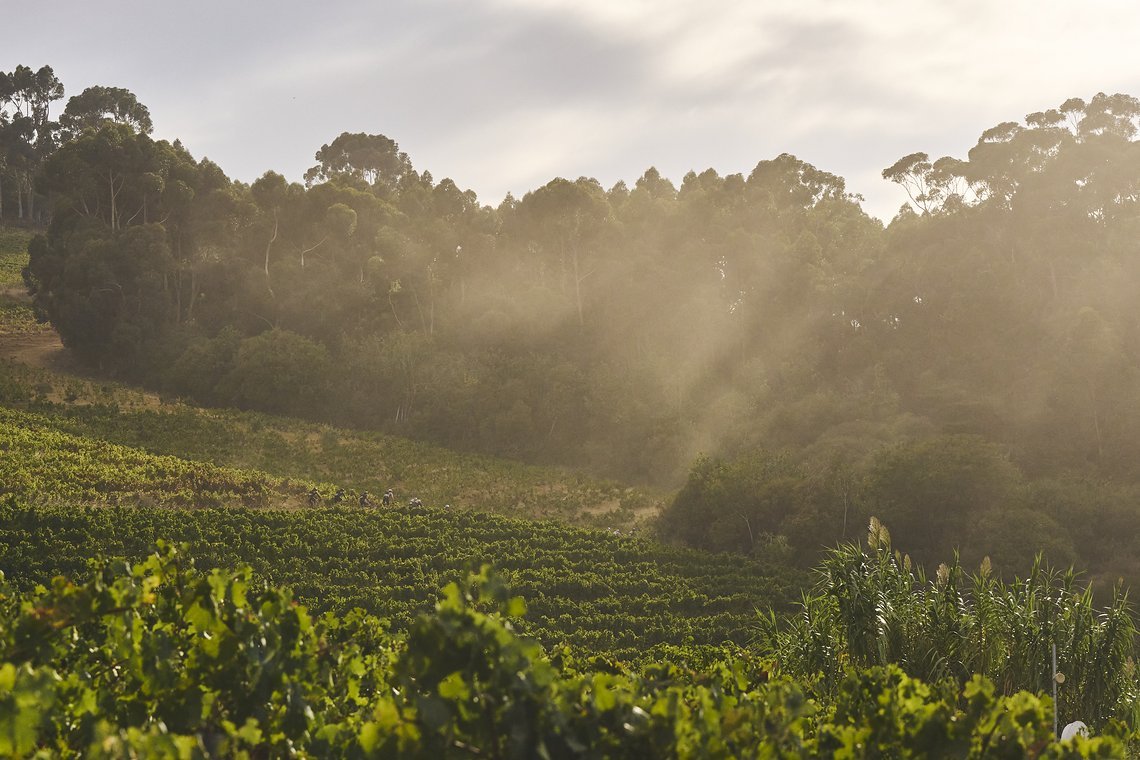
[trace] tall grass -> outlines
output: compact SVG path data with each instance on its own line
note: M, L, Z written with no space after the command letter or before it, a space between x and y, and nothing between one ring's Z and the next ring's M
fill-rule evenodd
M1134 665L1136 629L1125 592L1115 589L1108 607L1096 607L1090 587L1080 584L1075 573L1047 567L1038 559L1028 576L1007 582L993 576L986 560L976 572L967 573L957 561L940 566L932 579L892 546L886 528L873 519L866 546L851 544L832 550L818 568L818 581L812 593L804 597L797 615L780 624L772 617L762 626L760 641L788 675L814 679L821 691L834 694L847 670L895 663L910 675L930 682L955 681L962 686L975 674L986 675L1006 695L1022 690L1051 695L1053 685L1052 650L1056 645L1058 668L1064 677L1058 685L1057 708L1062 723L1079 719L1097 728L1118 717L1136 726L1136 702L1140 693Z

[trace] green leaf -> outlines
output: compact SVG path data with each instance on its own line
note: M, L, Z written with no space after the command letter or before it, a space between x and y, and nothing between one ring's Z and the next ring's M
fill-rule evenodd
M460 701L467 700L470 696L470 690L460 671L455 671L442 680L438 686L438 692L443 698L454 701Z

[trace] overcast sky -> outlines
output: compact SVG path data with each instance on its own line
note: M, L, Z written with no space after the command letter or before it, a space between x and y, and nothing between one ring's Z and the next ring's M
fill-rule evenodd
M1140 4L1132 0L793 0L323 0L199 0L194 3L68 0L38 4L0 0L0 70L51 65L71 96L94 84L126 87L150 108L157 138L180 139L196 157L209 157L234 178L250 182L270 168L298 181L318 148L344 131L381 133L397 141L416 167L475 191L484 204L497 205L508 191L520 196L556 177L595 176L606 188L622 179L631 185L651 165L678 183L689 169L748 174L758 161L786 152L847 179L848 190L865 195L867 212L889 221L906 197L879 176L882 169L912 151L963 157L986 128L1098 92L1140 94Z

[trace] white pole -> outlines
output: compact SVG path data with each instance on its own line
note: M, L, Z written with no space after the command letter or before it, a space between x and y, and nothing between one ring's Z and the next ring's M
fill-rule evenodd
M1054 717L1054 740L1058 741L1058 718L1057 695L1057 660L1056 645L1054 641L1052 645L1053 697Z

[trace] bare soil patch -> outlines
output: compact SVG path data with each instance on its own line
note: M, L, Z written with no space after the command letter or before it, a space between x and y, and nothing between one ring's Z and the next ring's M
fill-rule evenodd
M49 332L0 334L0 358L6 359L30 366L57 371L69 371L71 360L58 336L53 330Z

